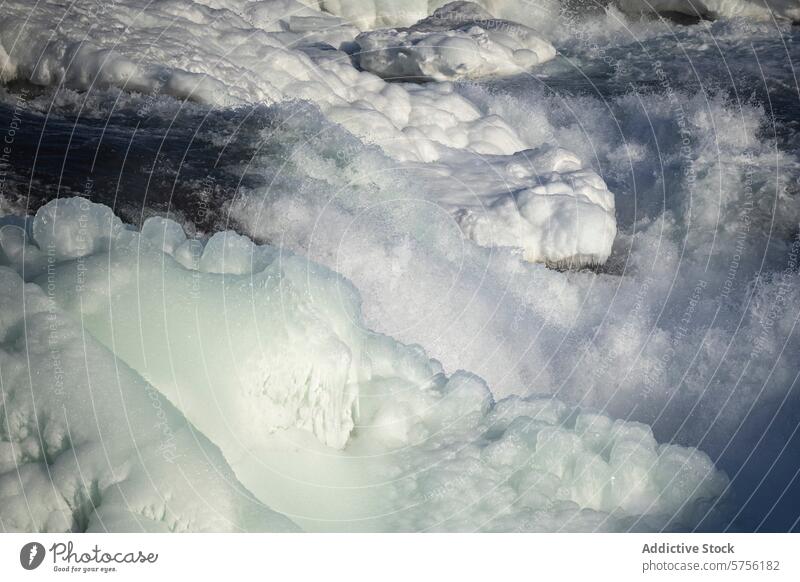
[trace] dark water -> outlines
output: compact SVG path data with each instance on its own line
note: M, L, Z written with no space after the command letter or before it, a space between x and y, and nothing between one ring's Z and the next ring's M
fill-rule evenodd
M663 34L648 38L604 46L596 42L590 45L567 45L559 47L559 57L529 75L500 80L495 83L498 89L513 93L524 92L529 83L540 85L559 95L590 95L606 101L630 93L663 93L667 88L689 94L701 92L711 95L720 94L726 96L734 107L740 104L758 103L764 107L769 122L764 135L776 137L781 147L800 152L800 26L760 27L756 31L740 30L735 25L705 22L690 27L666 26Z
M135 225L154 212L175 214L202 231L212 231L220 227L219 206L241 187L257 187L261 180L256 172L234 173L258 153L264 153L260 132L270 127L274 117L266 106L239 110L211 111L191 105L175 109L168 116L120 106L99 119L95 113L71 115L61 111L51 114L30 108L20 110L14 103L2 103L0 107L0 126L10 124L15 116L19 120L9 164L4 196L15 205L31 213L48 201L57 197L84 196L112 207L118 215Z

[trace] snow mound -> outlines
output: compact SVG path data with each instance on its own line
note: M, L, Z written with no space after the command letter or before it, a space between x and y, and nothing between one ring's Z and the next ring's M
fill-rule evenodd
M399 79L421 79L443 81L461 78L474 78L492 75L505 75L519 73L555 57L555 50L551 44L541 39L529 27L509 21L497 19L474 3L468 2L453 2L437 10L429 17L409 28L380 30L362 33L355 39L360 48L358 55L360 67L384 78Z
M609 256L616 233L615 202L604 181L592 170L585 168L577 156L562 148L545 147L496 160L485 160L483 170L487 167L498 170L489 174L496 176L493 182L476 174L475 167L461 167L458 175L463 182L475 186L454 196L444 196L442 203L449 205L463 233L478 244L487 247L521 247L524 259L530 262L542 262L550 265L574 267L604 263Z
M649 427L569 409L558 401L512 398L495 403L483 379L461 371L449 376L421 350L363 328L358 292L334 272L227 231L208 240L188 239L175 222L161 218L148 219L140 233L126 227L105 207L77 198L52 201L27 221L6 219L1 235L4 417L3 523L17 529L131 528L140 514L150 519L147 529L289 529L292 524L267 510L243 510L253 502L206 439L218 446L242 483L261 501L308 529L451 530L651 529L696 527L713 514L712 504L725 490L728 482L706 455L694 449L656 444ZM185 492L173 466L162 457L162 432L152 430L155 414L163 414L192 472L180 474L214 503ZM171 503L158 502L149 486L169 487ZM49 341L49 313L57 313L58 342ZM35 518L27 519L26 495L37 492ZM20 463L33 475L27 482L17 480ZM198 429L193 431L173 405ZM140 476L145 469L155 484Z
M422 453L413 457L405 470L415 478L399 485L402 492L422 498L420 511L397 516L396 527L401 530L580 531L605 531L691 528L714 514L710 504L727 486L727 477L717 472L706 455L694 449L657 444L648 425L614 420L601 415L577 412L555 400L510 397L493 405L482 380L457 372L442 389L442 405L425 404L430 412L422 417L428 432Z

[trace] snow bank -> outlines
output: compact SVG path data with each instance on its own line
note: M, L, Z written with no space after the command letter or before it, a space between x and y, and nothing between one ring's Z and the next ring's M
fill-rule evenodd
M246 513L242 508L252 502L245 492L233 498L229 471L205 437L218 445L240 479L258 498L308 528L403 530L435 529L464 530L641 529L696 526L715 514L709 504L725 490L727 481L703 452L671 445L658 445L648 427L571 410L557 401L513 398L495 403L484 381L463 371L448 377L422 350L367 331L361 322L358 294L349 283L328 270L226 231L206 241L186 238L177 223L159 218L149 220L140 233L123 226L108 208L79 199L63 199L44 206L32 221L2 227L2 262L32 281L25 286L13 270L3 267L3 384L6 397L3 431L4 459L4 521L19 529L67 529L89 520L90 528L127 529L139 513L172 529L289 528L289 523L263 509ZM202 502L182 489L174 468L159 457L161 432L149 430L157 413L164 415L192 472L180 474L208 499ZM158 503L138 471L147 468L157 488L169 485L170 503ZM48 342L50 312L57 313L58 342ZM40 489L32 520L24 497ZM15 469L22 463L33 476L20 486ZM204 450L216 470L211 471L190 452ZM198 428L192 432L173 404ZM31 307L17 308L23 292ZM81 487L80 477L94 479Z
M435 11L433 15L406 29L387 29L362 33L355 39L360 48L358 55L360 67L385 78L400 79L431 79L439 81L495 75L505 75L519 73L555 57L555 49L524 25L497 19L471 2L453 2Z
M3 80L22 79L41 85L94 90L110 86L221 106L308 98L329 118L368 142L376 144L398 162L436 165L428 171L456 176L468 168L491 166L488 172L472 172L468 189L441 179L441 198L474 242L488 246L509 246L521 249L529 261L576 264L603 263L609 254L616 230L613 197L600 177L568 151L561 157L570 163L550 162L552 155L539 156L539 150L553 150L552 144L525 142L501 117L485 114L447 83L422 86L388 84L374 74L353 68L349 55L320 44L332 28L346 36L347 28L334 17L309 13L307 8L284 2L250 3L240 0L213 3L212 7L186 0L126 0L106 6L99 14L93 1L77 1L66 10L61 3L49 2L32 7L24 2L6 4L0 22L0 44L9 56L1 63ZM509 24L504 31L490 31L492 68L500 67L500 57L512 56L515 66L547 58L552 49L521 26ZM439 20L465 17L461 11L441 12ZM448 66L438 51L436 67L444 74ZM119 42L119 31L125 29L125 42ZM51 34L52 22L60 24Z
M734 18L741 17L748 18L767 19L772 17L785 18L795 21L800 21L800 6L796 0L615 0L620 9L631 14L675 12L688 15L715 18Z

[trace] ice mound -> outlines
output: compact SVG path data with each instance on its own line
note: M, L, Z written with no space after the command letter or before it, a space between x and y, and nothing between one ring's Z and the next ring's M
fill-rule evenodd
M509 398L496 403L479 377L460 371L448 377L423 350L365 330L361 320L359 295L347 281L326 269L227 231L206 240L188 239L177 224L164 218L149 219L139 233L121 224L107 208L78 198L50 202L28 221L6 219L1 232L4 418L3 523L17 529L132 528L142 513L149 529L284 529L292 524L262 508L243 510L253 502L205 437L219 447L239 480L260 500L308 529L403 530L607 530L696 527L715 515L714 502L726 489L727 479L701 451L657 444L648 427L570 409L555 400ZM149 429L163 414L182 459L194 469L180 474L208 499L187 493L162 453L165 432ZM41 490L35 517L29 519L24 495ZM15 468L23 461L32 475L21 487ZM151 488L170 487L167 504L154 498ZM200 461L193 453L200 450L211 460ZM146 468L155 484L139 477ZM173 405L198 429L192 430Z
M623 11L634 14L640 14L667 13L672 12L691 16L715 18L733 18L742 17L747 18L768 19L772 17L785 18L795 21L800 21L800 4L795 0L616 0L617 4Z
M39 248L68 248L68 253L55 252L50 275L60 287L59 304L79 316L85 328L173 401L206 434L213 425L228 421L242 442L252 442L283 427L309 429L325 444L341 449L352 430L359 375L369 366L361 362L363 337L358 328L344 324L357 316L354 292L338 277L315 275L315 266L285 254L278 257L271 247L256 247L250 240L230 232L217 233L205 243L187 239L176 224L158 218L146 221L141 235L108 224L109 209L80 199L63 199L40 208L31 227ZM309 306L309 297L334 298ZM163 338L177 338L165 349ZM71 286L61 282L80 280L82 284ZM75 252L84 240L83 253Z
M4 531L261 531L292 531L297 527L284 517L268 509L239 484L219 450L202 435L158 391L93 338L55 303L46 273L41 284L25 283L16 272L3 265L0 269L0 375L3 397L0 409L0 528ZM28 266L54 266L56 255L25 243L21 228L6 225L2 230L2 246L6 259L23 249Z
M555 57L555 50L551 44L537 36L533 30L521 24L497 19L472 2L453 2L437 10L432 15L409 28L379 30L362 33L355 39L360 48L358 55L360 67L384 78L399 79L423 79L441 81L518 73Z
M443 197L440 203L449 205L463 233L481 246L522 248L524 260L562 267L576 267L604 263L609 256L616 233L615 202L604 181L593 171L584 167L579 158L563 148L545 147L496 160L486 159L482 170L493 169L489 173L493 180L478 174L474 165L458 165L460 181L474 186L465 192ZM442 191L446 191L446 185L441 184Z
M46 2L33 7L21 1L5 5L0 27L2 80L22 79L44 86L59 85L93 91L109 86L223 106L301 99L312 101L327 117L369 143L376 144L398 162L428 165L427 172L456 177L468 168L492 167L489 172L468 171L473 177L468 189L442 178L441 200L458 216L466 235L482 246L503 245L521 249L528 260L581 265L606 261L615 233L613 198L600 177L576 157L565 175L556 168L537 170L538 155L531 150L553 148L549 143L524 141L501 117L488 114L457 92L453 84L405 85L387 83L375 74L354 68L347 53L335 49L353 30L336 18L291 2L214 1L210 6L190 0L125 0L108 5L99 19L94 1L80 0L70 5L66 18L62 3ZM552 56L550 47L523 26L495 20L503 26L486 30L492 49L479 43L485 56L491 54L491 68L500 73L501 60L517 67ZM462 22L485 13L458 4L439 13L419 29L440 28L448 21ZM48 34L17 35L19 30L48 30ZM447 64L437 56L438 67L444 74ZM125 43L119 43L119 30L126 30ZM519 173L520 159L528 168ZM52 21L60 24L51 35Z
M612 420L599 414L577 413L555 400L519 399L514 396L492 405L480 380L456 373L445 388L442 404L427 407L433 411L422 417L429 435L405 470L415 478L400 483L401 490L408 496L418 495L423 501L419 511L397 516L396 528L403 530L581 531L689 528L716 517L711 504L727 486L727 477L715 471L707 456L694 449L657 444L648 425ZM464 440L464 433L473 435Z

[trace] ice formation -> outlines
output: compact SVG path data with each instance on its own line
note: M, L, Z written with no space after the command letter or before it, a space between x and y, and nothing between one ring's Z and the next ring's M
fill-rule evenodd
M292 531L298 528L289 520L265 507L240 485L218 448L208 440L155 388L89 334L78 321L65 314L54 298L55 286L79 286L76 280L55 283L52 272L61 256L49 249L28 245L22 228L6 224L0 232L4 265L0 267L0 380L3 398L0 408L0 531L142 531L165 532L198 531ZM41 275L40 283L26 283L7 263L23 270L23 263Z
M509 21L497 19L477 5L470 2L453 2L437 10L433 14L409 28L377 30L362 33L355 39L359 46L358 58L361 67L384 78L399 79L432 79L437 81L519 73L553 58L556 54L553 46L540 38L529 27Z
M514 397L495 402L484 381L462 371L449 376L421 350L364 329L357 292L346 280L322 267L225 231L205 240L187 238L177 223L161 218L148 220L140 233L122 224L108 208L77 198L49 202L30 221L5 219L0 239L3 292L3 473L3 527L21 529L137 529L137 519L144 515L148 529L290 529L291 523L263 508L244 510L254 501L235 481L209 440L218 446L238 478L257 498L308 529L398 530L595 530L695 527L716 516L710 504L725 491L728 482L703 452L674 445L658 445L647 426L570 409L557 401ZM161 433L150 429L162 413L181 454L172 465L162 458Z
M212 2L213 8L190 0L126 0L109 5L99 15L93 2L79 1L68 6L69 18L60 18L65 8L59 3L45 3L32 8L25 2L6 4L0 27L0 46L6 51L0 66L2 80L20 79L47 86L60 83L80 89L114 86L133 91L191 99L218 106L307 98L321 108L326 117L386 151L395 161L432 165L430 172L455 176L467 169L490 165L491 171L473 172L466 186L443 183L441 202L463 226L464 233L480 245L519 247L528 261L582 265L606 261L616 233L613 195L600 177L579 158L546 142L527 143L500 117L486 114L445 82L428 86L389 84L370 72L354 69L347 54L328 44L320 48L324 35L345 34L350 29L331 16L310 17L305 7L285 2ZM518 25L505 32L491 32L492 44L516 36L521 60L532 64L532 48L538 62L552 55L549 45ZM469 4L457 4L441 14L447 21L475 17ZM53 21L60 23L51 36L26 33L32 30L49 30ZM120 30L125 30L125 43L118 43Z

